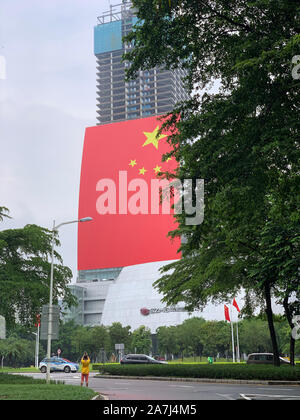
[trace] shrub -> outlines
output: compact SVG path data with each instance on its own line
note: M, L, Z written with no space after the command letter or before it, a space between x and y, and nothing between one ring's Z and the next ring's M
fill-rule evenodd
M282 366L278 368L273 366L265 365L256 366L250 365L225 365L220 364L216 365L201 365L173 364L171 365L104 365L99 367L99 372L103 374L119 375L124 376L145 376L168 377L195 378L225 379L262 380L279 380L300 381L300 367Z

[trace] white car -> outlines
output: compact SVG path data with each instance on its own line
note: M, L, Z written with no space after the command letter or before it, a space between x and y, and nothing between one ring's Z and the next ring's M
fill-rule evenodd
M63 358L55 357L51 357L50 359L44 358L39 364L39 368L42 373L46 373L47 371L47 362L49 359L50 363L50 372L57 371L62 371L66 373L75 372L77 372L80 366L76 363L71 362L68 360Z

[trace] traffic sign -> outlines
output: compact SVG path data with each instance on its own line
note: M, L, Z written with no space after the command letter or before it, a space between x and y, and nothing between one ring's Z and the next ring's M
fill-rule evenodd
M115 344L115 350L124 350L124 343L119 343L121 344Z

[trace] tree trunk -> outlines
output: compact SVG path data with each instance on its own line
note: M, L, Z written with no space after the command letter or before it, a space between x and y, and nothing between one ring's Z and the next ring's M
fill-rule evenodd
M286 296L283 301L283 304L287 320L291 329L291 331L294 327L294 325L292 319L292 313L290 310L290 308L288 302L288 296ZM291 366L295 366L295 339L294 339L291 334L290 341L290 362Z
M295 340L291 335L290 340L290 362L291 366L295 366Z
M279 354L276 336L273 320L273 316L271 300L271 293L270 286L269 282L265 282L264 287L266 306L266 312L268 323L271 338L273 351L274 359L274 366L280 366L280 363Z

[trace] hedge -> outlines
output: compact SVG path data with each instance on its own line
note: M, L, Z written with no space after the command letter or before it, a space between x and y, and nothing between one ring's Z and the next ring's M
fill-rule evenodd
M300 381L300 367L283 366L277 367L266 365L228 365L224 364L212 365L190 365L186 364L158 365L118 365L94 365L95 368L98 368L101 374L106 374L124 376L138 376L142 377L146 376L163 377L198 378L223 379L262 380L277 380Z

